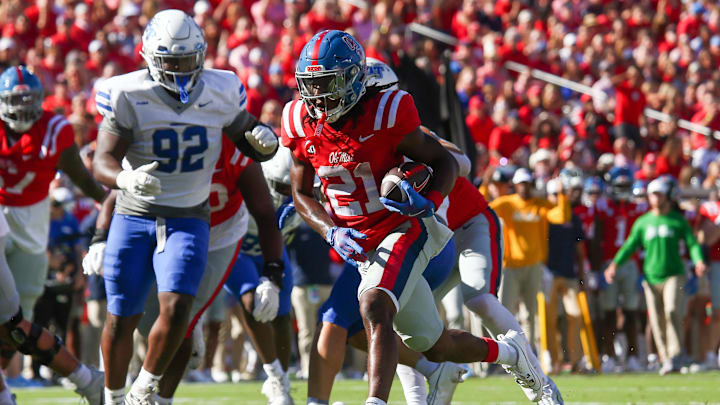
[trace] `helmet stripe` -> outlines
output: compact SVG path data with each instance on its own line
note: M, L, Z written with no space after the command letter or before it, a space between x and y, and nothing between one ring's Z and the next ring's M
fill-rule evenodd
M16 68L18 79L18 84L20 85L24 84L23 81L23 76L22 71L20 68L20 66L17 66Z
M312 61L311 65L317 65L318 63L319 53L322 41L325 36L329 31L326 30L321 33L317 39L314 45L313 50Z

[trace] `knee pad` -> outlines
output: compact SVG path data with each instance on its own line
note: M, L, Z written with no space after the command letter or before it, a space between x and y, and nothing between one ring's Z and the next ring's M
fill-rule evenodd
M37 359L42 365L49 365L62 347L62 341L58 336L54 336L54 343L49 349L40 349L37 345L39 339L43 332L43 328L36 324L32 323L29 334L19 327L23 320L22 308L20 308L17 314L10 319L6 324L8 328L11 339L17 350L24 354L29 355Z

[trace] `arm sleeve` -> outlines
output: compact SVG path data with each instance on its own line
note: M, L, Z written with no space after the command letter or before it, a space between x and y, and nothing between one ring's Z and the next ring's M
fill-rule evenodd
M300 140L296 131L295 119L302 119L302 112L304 107L301 100L289 101L284 107L281 122L281 144L290 150L295 157L302 162L309 163L309 160L305 153L302 142L298 141ZM299 113L295 113L295 109L300 109Z
M571 220L572 212L569 201L568 197L563 193L559 193L557 199L558 199L557 203L558 204L546 211L546 215L545 216L548 222L555 224L561 224L566 223Z
M692 230L688 221L683 218L682 221L683 226L684 240L688 248L689 253L693 263L697 263L703 261L704 259L702 251L702 248L694 236Z
M627 240L623 244L621 248L618 251L613 260L618 266L622 265L629 260L632 255L636 251L640 244L644 228L643 221L636 221L632 228L631 227L631 232Z

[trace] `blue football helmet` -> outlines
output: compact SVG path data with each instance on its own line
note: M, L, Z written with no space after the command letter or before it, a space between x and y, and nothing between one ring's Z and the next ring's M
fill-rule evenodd
M597 194L602 194L604 190L604 182L601 178L597 176L593 176L586 179L584 183L583 190L585 193L590 194L596 193Z
M27 70L25 66L14 66L6 69L0 76L0 119L5 122L12 131L19 133L23 133L29 130L32 126L42 115L43 90L40 82L38 78Z
M350 34L336 30L325 30L315 35L304 47L298 61L295 74L300 94L310 116L315 119L319 119L324 116L326 121L332 123L351 110L365 92L366 70L366 60L363 48Z
M583 180L584 175L581 169L575 168L563 168L560 172L558 176L562 184L564 192L567 192L574 188L582 188L584 183Z
M610 192L612 197L618 199L626 200L630 198L633 180L633 175L629 168L615 166L608 171L608 175L610 186Z
M633 197L637 198L641 197L645 197L647 193L647 181L643 180L635 180L635 181L632 186L632 193Z

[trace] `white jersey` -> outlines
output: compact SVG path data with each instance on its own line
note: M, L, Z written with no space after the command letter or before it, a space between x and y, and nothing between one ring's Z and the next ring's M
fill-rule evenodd
M292 153L289 148L280 145L277 152L273 158L261 164L265 178L268 184L274 207L277 210L289 197L278 192L276 188L285 187L289 192L290 188L290 183L289 172L292 165ZM260 256L262 253L259 243L257 223L250 215L247 231L242 247L242 253L253 256ZM297 213L288 219L281 230L284 242L287 246L292 242L295 232L302 222L301 218Z
M191 93L189 103L183 104L174 98L144 70L137 71L105 80L99 84L96 94L97 108L104 118L102 128L119 136L131 136L131 144L122 162L123 169L131 170L154 161L160 162L158 168L151 173L161 181L161 194L154 196L136 196L121 191L118 201L119 210L131 214L169 215L194 216L172 208L186 209L202 206L207 212L207 203L213 171L220 154L223 130L247 115L245 89L238 77L232 72L212 69L205 69Z

